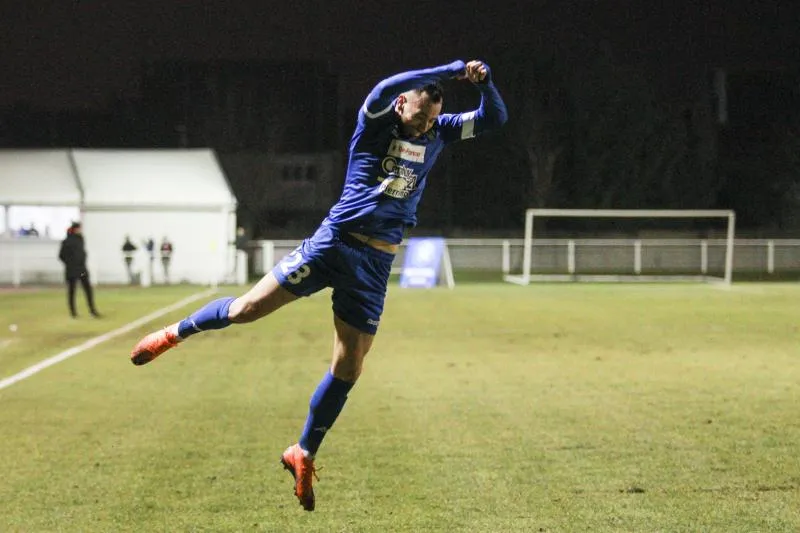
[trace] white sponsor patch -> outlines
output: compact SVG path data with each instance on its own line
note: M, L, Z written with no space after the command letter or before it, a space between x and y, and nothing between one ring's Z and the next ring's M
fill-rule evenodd
M409 161L420 163L424 162L424 159L426 147L415 145L406 141L394 139L391 143L388 150L388 155Z
M462 122L461 140L468 139L473 138L475 135L474 131L475 117L475 111L461 114Z

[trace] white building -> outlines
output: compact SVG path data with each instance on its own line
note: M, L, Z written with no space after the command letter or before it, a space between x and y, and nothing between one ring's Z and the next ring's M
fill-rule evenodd
M213 152L207 149L186 150L0 150L0 236L0 283L24 283L53 282L63 280L63 268L57 258L59 245L71 220L81 220L88 254L88 265L93 281L100 283L126 283L128 279L121 250L125 237L129 236L138 249L133 268L143 274L151 264L143 242L151 238L155 241L154 282L163 280L158 250L162 238L167 237L174 246L170 275L171 282L218 283L233 280L236 200ZM20 237L11 234L21 227L26 230L33 221L39 237Z

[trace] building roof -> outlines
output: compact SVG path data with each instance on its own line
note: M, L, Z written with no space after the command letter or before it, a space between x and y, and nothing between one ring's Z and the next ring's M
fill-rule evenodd
M68 150L0 150L0 205L76 206L80 204L81 194Z
M169 150L115 150L64 149L60 150L0 150L0 205L46 205L79 206L84 209L229 209L236 206L236 200L213 151L209 149Z

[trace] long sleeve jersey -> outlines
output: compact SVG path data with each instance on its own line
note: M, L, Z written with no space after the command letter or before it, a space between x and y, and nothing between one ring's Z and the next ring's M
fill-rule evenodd
M323 224L342 230L361 233L393 243L401 242L405 228L417 225L416 213L430 170L446 144L460 140L472 138L501 125L507 120L506 106L492 81L490 71L482 82L475 84L481 94L480 106L472 111L454 114L439 114L435 126L418 138L403 137L399 116L394 110L395 101L401 93L433 83L456 77L465 73L465 63L459 60L442 66L397 74L379 82L367 97L358 114L356 127L349 146L349 159L343 191L339 200L331 209Z

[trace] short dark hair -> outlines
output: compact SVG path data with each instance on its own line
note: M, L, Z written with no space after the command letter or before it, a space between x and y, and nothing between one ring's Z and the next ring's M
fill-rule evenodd
M421 93L426 92L429 96L432 103L438 103L442 101L444 93L443 87L439 83L435 82L426 85L416 90L416 92Z

